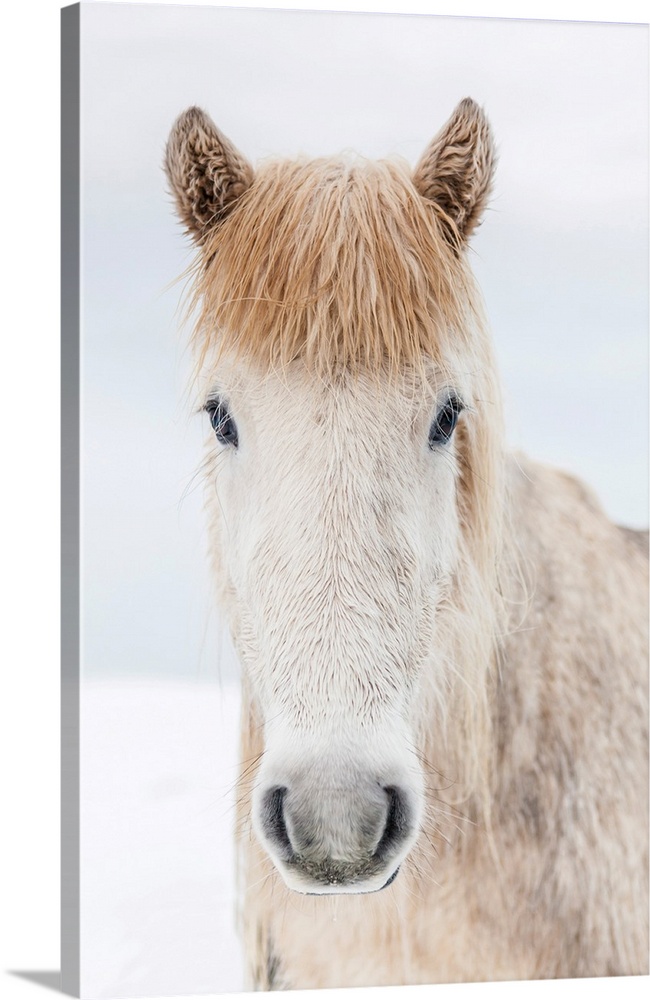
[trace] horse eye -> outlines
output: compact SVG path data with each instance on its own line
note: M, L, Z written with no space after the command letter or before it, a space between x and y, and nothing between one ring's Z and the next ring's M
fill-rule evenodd
M429 432L428 441L429 447L432 448L437 445L444 445L448 443L452 435L457 423L458 417L463 407L458 397L452 396L438 412L435 419L432 424Z
M222 401L208 403L205 408L210 417L211 424L215 432L216 437L222 444L231 445L236 448L238 445L238 435L235 423L231 416L227 407Z

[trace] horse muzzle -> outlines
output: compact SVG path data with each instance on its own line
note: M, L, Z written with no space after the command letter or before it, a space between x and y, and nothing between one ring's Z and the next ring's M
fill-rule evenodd
M385 783L376 778L340 783L318 779L318 775L304 771L288 781L259 788L254 803L255 826L260 839L289 888L303 893L320 894L374 892L393 882L401 863L417 835L418 822L415 793L403 783Z

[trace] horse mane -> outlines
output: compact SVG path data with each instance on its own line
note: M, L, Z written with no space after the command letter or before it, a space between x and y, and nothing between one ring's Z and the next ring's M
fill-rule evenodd
M441 364L449 336L468 338L468 311L475 299L453 224L436 203L425 200L414 187L407 164L396 161L368 161L357 158L326 158L300 161L273 161L263 164L229 216L206 236L195 277L193 305L200 304L196 333L200 355L213 348L278 369L300 357L317 372L329 375L340 370L394 371L407 365L419 366L424 356Z

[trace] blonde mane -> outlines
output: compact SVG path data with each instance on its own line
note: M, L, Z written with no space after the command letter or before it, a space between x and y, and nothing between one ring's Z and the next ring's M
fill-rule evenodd
M460 338L463 349L470 341L468 313L475 298L468 269L449 235L455 226L437 205L425 203L414 187L406 164L396 161L347 161L343 159L323 159L299 162L271 162L259 167L251 184L227 219L207 233L195 279L193 304L200 306L196 337L200 357L212 347L277 368L299 357L317 372L330 374L341 369L394 370L405 365L420 366L425 355L440 363L449 337Z

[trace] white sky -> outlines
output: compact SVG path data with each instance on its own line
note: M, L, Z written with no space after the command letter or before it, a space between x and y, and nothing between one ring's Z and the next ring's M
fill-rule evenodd
M350 147L370 157L398 154L413 162L462 97L471 95L486 108L496 135L500 156L494 197L471 254L485 298L505 387L510 441L536 457L579 473L596 489L612 518L634 525L647 525L647 252L648 32L643 26L90 3L82 9L84 288L85 651L88 674L150 672L193 677L214 674L214 635L202 640L208 605L200 492L192 478L199 461L203 425L189 414L183 393L186 365L176 310L182 286L168 287L190 260L164 184L161 161L168 130L181 109L200 103L252 161L267 155L328 154Z

